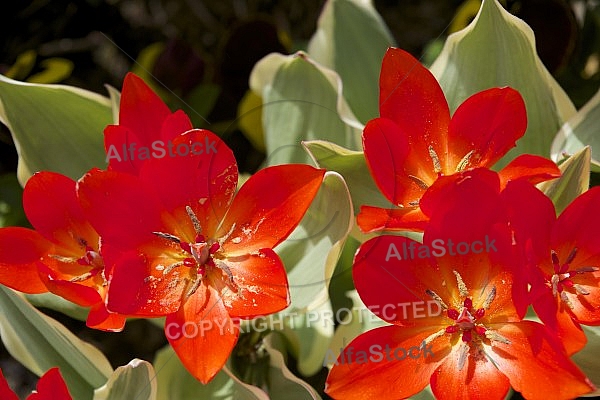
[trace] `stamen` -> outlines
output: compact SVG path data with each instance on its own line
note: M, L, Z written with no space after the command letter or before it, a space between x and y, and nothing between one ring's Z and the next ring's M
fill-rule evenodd
M466 154L461 160L458 164L456 168L456 172L462 172L468 166L469 162L475 151L473 150L472 150Z
M201 235L202 231L200 223L197 217L190 206L186 206L186 211L193 224L194 228L195 231L197 235Z
M552 290L553 296L556 296L558 293L558 284L560 280L559 276L555 274L551 278Z
M576 246L571 252L567 258L566 262L564 263L569 264L573 261L576 256L578 249Z
M409 178L415 182L418 186L424 190L426 190L430 187L425 182L416 176L412 175L408 175Z
M467 343L463 341L460 346L461 346L460 350L459 351L458 370L461 372L466 362L468 354L469 354L470 347Z
M560 293L560 297L563 302L571 309L574 309L574 306L570 300L566 292L565 293L564 291Z
M495 341L500 342L506 344L511 344L510 340L504 337L496 331L490 330L486 330L485 333L486 338L490 340L491 341Z
M80 282L88 279L88 278L92 277L92 273L90 271L79 276L74 277L69 280L71 282Z
M459 312L457 310L453 309L448 309L447 314L449 318L453 320L457 320L459 316Z
M578 284L574 284L573 286L577 292L578 294L583 295L588 295L591 293L585 289L582 285Z
M151 232L154 234L164 239L171 241L175 243L181 244L181 242L179 238L173 235L168 233L158 232Z
M170 265L163 270L163 275L167 275L169 273L174 269L184 265L184 262L177 262L175 263Z
M442 310L444 310L448 309L448 307L445 303L442 298L433 291L429 289L426 289L426 294L427 294L431 297L441 306Z
M560 265L560 262L557 253L553 250L551 250L551 256L552 262L555 268L555 272L558 272L558 269Z
M453 270L454 275L456 276L459 292L462 297L466 297L468 294L468 290L461 276L457 271Z
M78 261L78 259L73 257L66 257L58 255L52 255L52 254L48 256L60 262L66 263L70 263Z
M494 286L488 295L483 305L483 309L487 310L488 309L495 298L496 294L496 287Z
M433 146L430 145L428 149L429 153L430 156L433 162L434 168L435 173L440 173L442 170L440 160L438 156L433 147Z
M407 204L412 207L416 207L419 206L419 201L417 200L413 200L415 201L411 201Z
M600 268L592 266L585 266L587 267L582 267L574 271L575 272L578 274L580 274L590 272L595 272L600 270Z
M186 297L189 297L195 293L199 287L201 283L202 279L202 275L198 274L196 279L194 282L194 283L190 289L186 294Z
M239 290L239 288L235 282L234 283L233 275L230 269L226 264L221 262L217 262L216 265L219 268L227 274L229 283L235 290L237 293Z
M424 341L425 345L426 345L432 342L439 337L443 336L446 332L447 327L446 329L442 329L434 333L427 337Z

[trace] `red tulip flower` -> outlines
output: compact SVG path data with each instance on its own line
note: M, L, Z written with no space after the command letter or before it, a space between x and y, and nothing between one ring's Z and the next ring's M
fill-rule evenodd
M36 230L18 227L9 227L0 229L0 283L26 293L41 293L49 291L81 306L90 307L87 322L88 327L110 331L122 331L126 317L107 311L104 302L109 274L99 249L99 235L84 217L76 192L76 182L60 174L51 172L38 172L28 180L23 193L23 206L28 219Z
M561 342L552 330L537 322L524 320L514 303L512 290L515 274L519 271L517 254L514 250L512 234L499 189L500 183L496 173L480 168L463 174L461 179L445 184L443 193L428 192L422 201L427 208L437 202L443 208L434 212L425 231L423 244L404 237L386 235L374 238L361 245L354 259L353 277L357 291L368 308L391 325L367 331L351 341L341 353L327 378L326 393L337 399L357 399L404 398L414 395L430 385L434 395L440 399L504 399L511 386L528 399L562 399L573 398L593 390L593 386L569 358Z
M475 94L463 102L451 117L447 102L440 86L433 75L411 55L400 49L390 48L384 56L380 77L380 117L369 121L363 130L363 146L367 164L376 183L386 198L399 208L390 210L363 205L357 221L361 229L366 232L382 230L424 230L427 219L419 207L419 201L428 188L441 176L446 176L477 167L489 168L510 150L525 132L527 125L526 109L522 98L518 92L508 87L490 89ZM500 172L503 183L513 179L525 178L534 183L560 176L559 170L554 163L541 157L529 155L523 155L516 158Z
M36 387L37 390L28 396L26 400L72 400L67 387L57 367L48 370L39 380ZM18 396L11 390L0 369L0 398L4 400L19 400Z
M213 142L216 150L207 154L147 160L141 167L138 176L114 171L93 170L79 181L78 191L86 214L102 238L102 248L107 261L114 264L108 295L108 309L120 313L145 317L166 316L165 334L187 369L203 383L210 381L225 363L239 335L239 320L278 312L289 305L289 294L286 272L282 262L272 249L286 238L299 223L320 187L325 171L306 165L286 165L267 168L255 173L235 195L238 180L236 163L232 151L213 133L203 130L193 130L173 139L174 145Z
M503 195L511 206L512 221L517 241L521 244L521 248L528 267L523 273L527 275L531 286L531 299L535 312L547 326L558 334L570 354L582 349L587 340L580 325L600 325L600 216L598 212L600 204L600 187L594 187L576 198L557 218L554 206L549 198L535 188L515 181L508 185Z

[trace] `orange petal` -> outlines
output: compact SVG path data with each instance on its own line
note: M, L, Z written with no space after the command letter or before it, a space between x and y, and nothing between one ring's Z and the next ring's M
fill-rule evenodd
M501 372L509 378L511 386L522 394L524 398L545 400L550 399L571 399L590 392L594 389L593 385L561 349L562 345L550 331L541 324L531 321L523 321L515 323L502 323L497 326L491 325L489 329L497 329L498 333L510 341L510 344L495 341L491 349L486 352Z
M246 318L271 314L282 310L290 304L287 276L284 266L278 255L271 249L261 249L257 254L245 255L226 259L222 261L231 270L233 281L239 289L235 294L227 285L228 277L226 273L222 273L221 279L214 279L210 281L221 295L230 315L235 317Z
M126 315L144 316L151 317L162 316L173 313L180 309L184 289L188 283L186 279L178 277L180 272L176 269L165 275L163 272L166 265L171 265L175 260L164 259L162 265L160 257L149 260L147 256L133 251L124 254L114 267L106 299L108 310ZM157 251L165 248L160 246ZM160 263L161 268L157 268Z
M383 59L380 76L380 116L394 121L403 131L408 133L410 147L416 156L423 159L423 163L427 164L427 170L433 170L433 162L429 155L429 146L433 147L439 157L443 167L447 150L447 135L450 118L449 108L442 90L436 79L427 68L411 55L403 50L389 47Z
M35 174L28 180L23 193L23 206L29 220L37 231L43 236L52 242L66 249L71 249L73 253L83 255L86 247L80 243L85 242L92 247L96 247L98 242L98 235L85 217L77 196L76 187L76 182L66 176L53 172L43 171Z
M0 283L19 291L27 293L43 293L48 291L39 275L37 262L51 250L52 246L50 242L43 238L40 234L33 230L19 227L8 227L0 229Z
M410 207L399 209L387 209L371 206L362 205L356 221L363 232L367 233L385 230L392 231L396 230L422 232L425 228L429 219L423 213L419 207Z
M450 344L446 335L427 345L423 341L434 332L429 328L409 328L393 326L387 326L374 329L361 334L342 350L327 378L325 393L336 399L353 400L374 399L405 398L416 394L427 386L433 373L450 349Z
M223 300L212 288L202 285L195 294L189 297L178 312L167 316L165 326L165 333L167 338L183 364L190 373L204 384L212 380L224 365L237 341L239 333L239 325L231 319L227 311ZM205 287L207 291L204 296L199 293Z
M461 356L463 343L459 342L452 347L452 351L448 355L438 370L436 370L431 379L431 387L436 399L469 400L474 399L491 400L496 399L500 400L505 398L510 388L509 380L496 367L487 357L474 357L475 350L471 350L462 369L457 368Z
M227 237L222 250L230 256L236 255L247 254L262 248L272 248L283 241L296 228L315 196L322 182L325 170L299 164L291 164L270 167L260 170L249 179L238 192L218 232L215 237Z
M501 188L505 188L508 182L519 179L523 179L532 184L535 184L560 177L561 173L557 165L552 161L543 157L527 154L522 154L515 158L511 162L498 172L501 183Z
M527 127L527 116L524 102L518 91L508 87L494 88L479 92L466 99L455 112L450 123L448 138L448 167L454 169L469 152L474 151L466 167L470 168L481 167L490 167L515 146L518 139L523 136Z
M113 332L119 332L123 330L126 321L126 317L120 314L109 312L106 307L103 301L91 307L91 308L86 321L86 325L91 328L96 329Z

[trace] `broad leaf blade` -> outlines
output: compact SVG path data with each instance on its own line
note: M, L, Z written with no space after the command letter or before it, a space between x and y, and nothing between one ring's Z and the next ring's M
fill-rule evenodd
M19 180L23 186L32 173L42 170L50 170L64 174L76 180L92 167L102 167L106 165L103 142L103 131L106 125L112 123L111 103L109 99L94 93L77 88L61 85L33 84L15 81L0 75L0 121L8 127L12 134L19 155L18 174Z
M308 151L315 163L320 167L337 172L343 176L351 193L354 211L356 215L359 211L361 205L369 205L387 208L392 208L393 206L383 195L376 185L366 164L366 160L362 151L353 151L329 142L320 140L303 142L303 144Z
M268 396L260 389L242 382L232 374L226 367L218 373L212 381L204 385L194 378L184 367L170 346L167 346L158 352L153 364L155 369L158 388L158 399L164 399L193 400L200 399L223 400L269 400Z
M37 375L41 375L50 368L58 366L68 386L70 392L75 399L92 399L94 389L103 385L113 371L108 361L101 352L91 345L82 341L56 321L42 314L10 289L0 286L0 335L6 348L13 357Z
M132 399L139 400L156 400L157 388L154 369L150 363L139 359L134 359L125 366L118 367L113 373L105 385L95 390L93 400L128 400Z
M315 63L303 52L290 56L272 54L259 61L253 70L250 80L251 89L263 98L262 117L268 159L267 164L272 165L298 162L307 164L310 160L300 145L300 141L321 138L354 149L360 148L361 124L357 122L341 95L341 81L336 73ZM350 126L345 121L355 125Z
M372 1L346 0L328 0L325 5L318 22L317 29L308 46L308 52L313 59L323 65L336 71L341 77L343 84L343 94L358 120L365 123L369 120L378 116L379 83L379 76L382 58L387 48L394 45L394 40L382 19L373 6Z
M570 155L578 152L586 146L591 146L592 155L591 153L592 170L595 172L600 172L600 136L597 129L600 125L600 89L591 100L561 127L552 144L551 155L552 159L557 162L562 159L565 154Z
M455 110L468 96L485 89L492 87L510 86L519 91L525 100L528 117L528 127L525 136L517 142L517 148L512 150L498 163L497 167L504 166L517 155L527 153L548 156L554 135L565 121L575 113L575 108L567 96L543 65L536 53L533 31L526 23L510 14L495 0L484 0L477 16L467 28L449 36L442 52L430 68L439 81L447 97L451 110Z
M560 178L538 184L537 187L545 193L554 203L557 215L558 215L578 196L588 190L590 181L590 169L591 151L588 145L570 157L559 166L562 174Z

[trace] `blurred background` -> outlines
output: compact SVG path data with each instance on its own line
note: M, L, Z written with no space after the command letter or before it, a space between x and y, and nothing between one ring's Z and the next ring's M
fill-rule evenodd
M266 157L260 142L260 118L240 124L239 115L255 101L248 92L248 78L255 63L270 52L291 53L305 48L315 29L324 0L79 0L36 0L6 2L0 15L0 73L13 79L31 82L68 84L107 95L105 84L119 89L125 74L132 71L143 77L173 109L184 109L197 127L207 128L220 135L234 151L241 171L252 174ZM541 59L579 108L597 91L600 84L600 2L596 0L528 0L502 2L507 10L525 20L534 30ZM374 4L385 21L399 46L419 58L427 65L434 60L447 35L466 26L476 14L480 4L479 0L375 0ZM82 322L48 311L55 318L105 353L114 367L125 364L135 357L152 360L154 352L167 343L161 329L143 320L130 322L123 333L111 334L89 330ZM17 154L8 130L0 124L0 225L28 225L23 213L14 211L20 208L20 188L15 177ZM0 367L11 384L22 396L36 386L37 377L15 362L0 344ZM317 387L323 387L324 374L308 379Z

